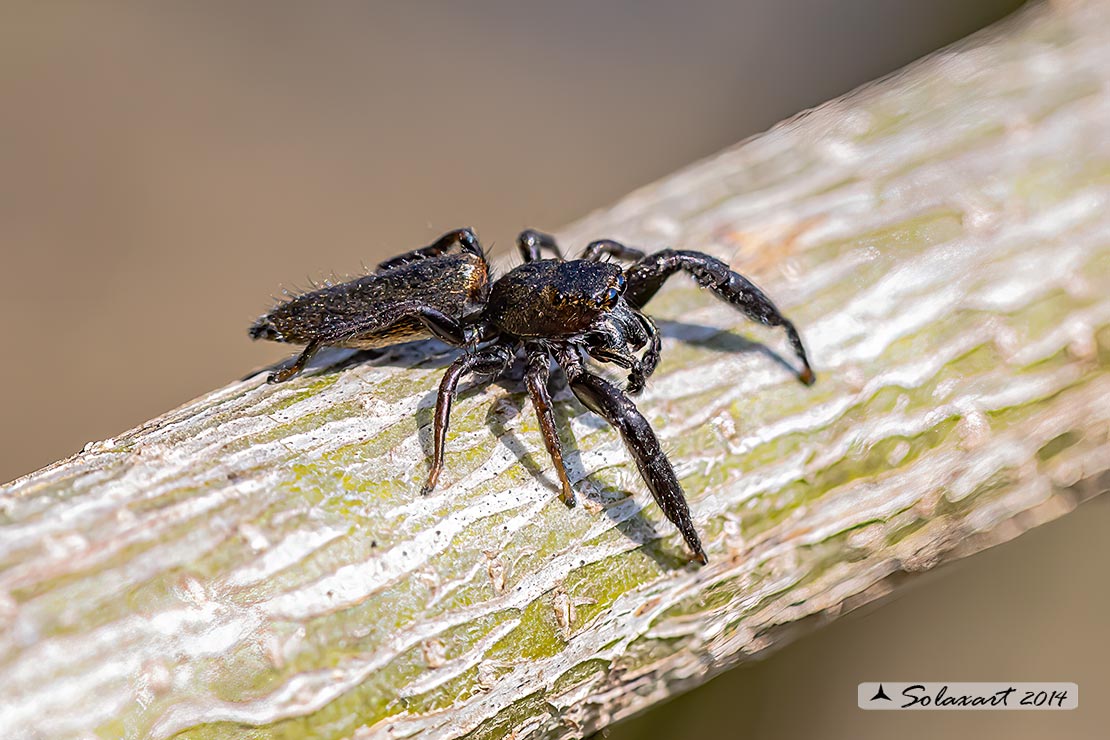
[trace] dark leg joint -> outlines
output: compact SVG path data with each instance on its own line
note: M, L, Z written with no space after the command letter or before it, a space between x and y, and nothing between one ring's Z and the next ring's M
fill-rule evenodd
M556 258L563 259L554 237L549 234L530 229L520 232L517 238L517 246L525 262L533 262L542 259L541 249L547 249L554 253Z
M412 309L411 313L422 322L425 326L437 339L454 346L463 346L467 344L469 338L465 330L459 322L436 309L426 306L418 306Z
M597 261L603 255L609 255L619 259L630 261L642 259L646 254L641 250L628 247L619 242L609 239L603 239L589 243L582 254L581 259L592 261Z

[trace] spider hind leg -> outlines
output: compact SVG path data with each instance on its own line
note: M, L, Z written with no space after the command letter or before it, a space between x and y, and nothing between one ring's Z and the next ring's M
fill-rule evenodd
M445 233L430 245L403 253L379 263L376 268L376 272L383 272L418 261L435 258L447 253L457 244L462 250L484 256L483 252L475 234L470 228L460 228Z
M313 340L309 342L298 356L291 363L281 365L269 374L266 382L270 384L282 383L291 379L299 374L303 371L307 364L316 353L321 346L321 342Z

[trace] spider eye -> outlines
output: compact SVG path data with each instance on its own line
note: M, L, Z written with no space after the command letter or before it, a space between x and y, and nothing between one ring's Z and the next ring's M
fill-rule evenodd
M623 293L626 285L626 278L622 275L617 275L617 290Z
M616 288L610 288L606 293L604 301L604 305L610 308L616 305L620 296L620 291Z

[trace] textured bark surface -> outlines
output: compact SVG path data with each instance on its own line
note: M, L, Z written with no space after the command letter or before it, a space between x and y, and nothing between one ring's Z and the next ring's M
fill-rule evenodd
M607 235L650 248L670 246L715 252L758 281L800 327L820 375L812 389L795 381L781 334L753 326L679 277L648 307L666 335L662 365L639 403L674 460L711 559L708 567L689 565L679 537L651 502L617 436L556 381L553 389L581 507L565 509L520 381L464 391L456 405L444 477L434 495L422 498L434 388L452 353L433 343L398 348L377 360L331 367L323 356L308 375L278 387L238 382L0 490L0 726L12 737L424 737L579 736L690 687L827 619L888 592L917 572L1012 537L1108 487L1110 441L1110 15L1103 7L1065 3L1021 18L656 184L560 233L565 246Z

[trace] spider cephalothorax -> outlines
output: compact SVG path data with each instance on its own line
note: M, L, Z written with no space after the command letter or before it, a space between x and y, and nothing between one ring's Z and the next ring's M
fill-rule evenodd
M589 243L579 260L563 260L552 237L532 230L521 232L517 242L525 262L491 283L488 263L474 233L468 228L446 233L432 244L382 262L374 274L293 297L258 319L249 331L252 337L305 345L295 361L269 375L268 382L282 382L297 375L320 346L374 348L433 336L465 350L447 369L439 388L434 420L434 454L424 493L432 491L444 466L444 443L452 404L459 381L467 373L498 377L521 352L526 360L525 381L539 418L541 431L561 484L563 501L572 506L576 500L565 468L547 383L552 359L561 367L573 392L584 405L610 422L620 433L652 495L701 563L708 562L678 480L652 429L629 397L642 391L660 358L660 336L653 321L640 311L670 275L682 270L755 321L783 328L803 367L798 377L808 385L815 379L797 331L762 291L723 262L700 252L667 249L648 255L609 239ZM628 369L628 382L624 391L586 368L585 357ZM623 269L604 255L633 263ZM541 259L545 249L556 255L553 259Z

